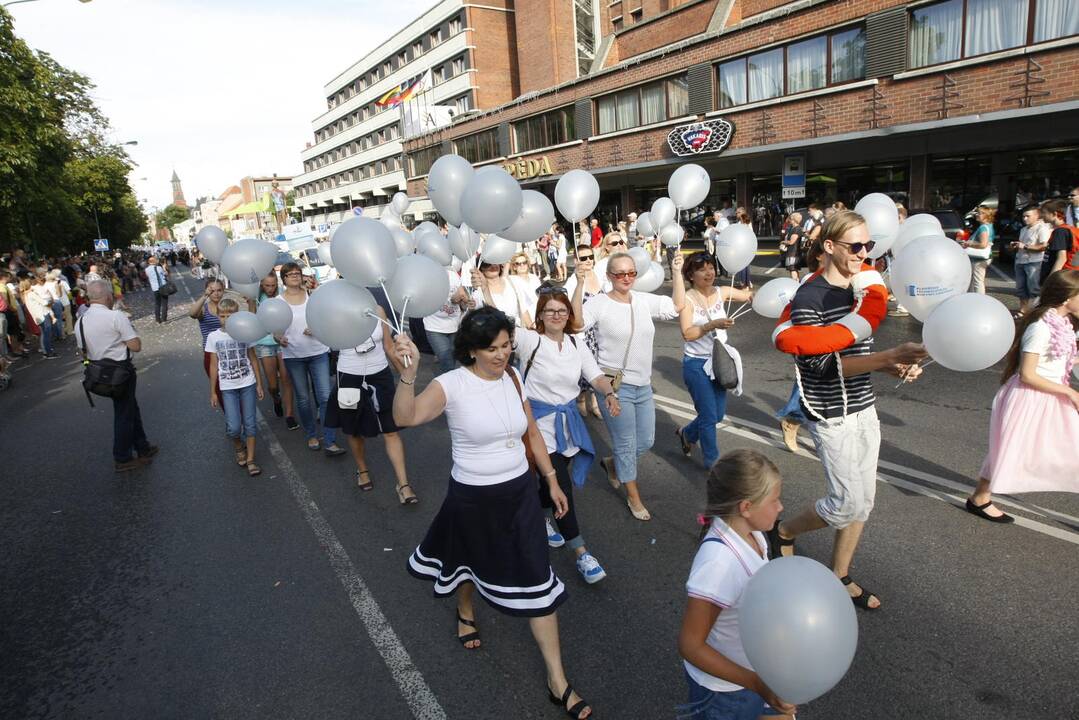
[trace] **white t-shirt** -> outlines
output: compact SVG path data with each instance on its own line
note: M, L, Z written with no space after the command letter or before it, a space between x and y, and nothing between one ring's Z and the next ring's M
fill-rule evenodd
M423 318L424 329L428 331L449 334L455 333L459 327L463 314L460 308L453 300L462 285L462 278L453 271L447 270L450 290L446 303L436 312Z
M702 326L713 320L727 317L721 290L717 287L715 294L710 298L708 307L703 309L687 295L687 302L693 309L693 325ZM696 340L684 342L684 354L696 358L711 358L714 340L717 336L723 342L727 341L727 330L718 329L707 333ZM704 298L699 294L697 298Z
M705 642L713 649L735 663L752 670L741 641L738 614L743 592L749 580L768 561L759 553L766 552L766 539L761 532L756 531L752 533L760 549L754 549L722 520L715 518L694 559L686 586L688 596L717 605L721 610ZM730 692L741 690L741 686L713 676L684 661L685 670L698 684L713 691Z
M365 376L372 375L385 369L390 364L383 344L383 325L379 321L369 339L355 348L345 348L340 350L337 367L339 372L357 376Z
M1049 325L1040 319L1027 327L1021 339L1021 352L1040 354L1036 371L1038 375L1056 383L1068 382L1066 378L1067 370L1064 357L1049 357L1048 353L1050 345L1052 331Z
M110 309L100 303L92 303L81 315L74 329L77 343L81 350L83 346L82 337L85 332L87 346L86 351L91 360L109 359L123 362L128 356L126 342L137 338L138 336L129 318L120 311Z
M489 289L494 305L509 317L515 320L515 325L522 326L522 312L528 312L530 317L535 307L535 302L530 307L527 302L527 289L518 279L504 275L502 291L497 293ZM478 308L483 307L485 303L483 294L481 290L473 290L473 298Z
M308 300L306 299L302 305L288 304L292 311L292 321L284 336L288 344L282 348L283 358L307 358L329 352L329 348L313 336L303 333L307 329L306 316L306 307Z
M1040 221L1030 226L1024 227L1020 230L1019 241L1024 248L1030 245L1040 245L1048 242L1052 229L1047 223ZM1016 253L1014 264L1040 263L1043 259L1044 251L1029 251L1025 249L1019 249Z
M207 337L204 351L217 355L218 365L218 384L221 391L240 389L255 384L256 380L248 355L249 344L236 341L223 330L219 329L211 332Z
M526 377L523 388L526 397L553 405L563 405L574 400L581 391L577 381L582 378L590 381L603 374L583 339L576 339L576 345L566 334L560 349L556 342L545 336L531 330L520 328L515 333L517 357L523 374L534 350L536 355ZM555 438L555 414L550 414L536 421L549 453L555 452L557 445ZM564 427L564 434L567 441L567 448L563 454L567 457L575 455L579 450L570 440L568 427Z
M599 261L593 272L599 285L600 290L597 292L609 292L612 287L610 280L606 277L606 267L608 259L604 258ZM563 285L568 297L572 298L578 283L576 274L572 274Z
M167 272L158 264L153 265L148 265L146 269L147 280L151 290L156 292L165 283Z
M469 485L493 485L513 479L523 474L529 468L521 437L527 429L527 419L522 406L522 401L512 380L504 374L497 380L483 380L465 366L434 378L442 388L446 398L445 411L450 432L453 463L451 475L458 482Z
M678 315L671 297L631 291L631 303L616 302L607 294L596 295L585 303L583 309L583 331L595 325L599 349L598 360L601 367L624 371L623 380L630 385L645 386L650 384L655 328L652 318L675 319ZM631 327L631 306L633 315L632 332ZM628 360L626 352L629 344Z

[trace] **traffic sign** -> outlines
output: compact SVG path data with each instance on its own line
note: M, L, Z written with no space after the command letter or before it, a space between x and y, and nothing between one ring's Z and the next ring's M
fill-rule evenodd
M363 212L363 208L361 207L353 207L352 210L352 214L355 216L362 216Z
M782 199L800 199L806 197L806 191L805 186L800 186L798 187L786 187L782 188Z
M99 238L93 241L94 249L96 252L109 251L109 241L103 238Z

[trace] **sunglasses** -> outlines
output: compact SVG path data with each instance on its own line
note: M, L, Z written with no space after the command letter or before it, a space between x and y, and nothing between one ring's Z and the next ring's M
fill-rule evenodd
M480 271L492 268L501 269L501 265L497 264L481 263L479 267Z
M638 272L635 270L631 271L617 272L609 272L608 275L613 278L621 280L628 278L632 279L638 277Z
M613 241L609 242L609 245L613 246L618 245L626 246L626 242L623 240L615 240L617 241Z
M862 243L846 243L839 241L831 241L835 244L845 246L850 248L851 253L856 255L861 253L864 249L867 252L871 252L877 243L874 241L870 241Z
M537 296L548 295L568 295L563 287L548 286L539 288L536 292Z
M512 264L515 266L528 266L530 262L526 261L517 261Z
M578 258L579 261L594 261L595 257L594 255L590 254L588 255L579 255Z

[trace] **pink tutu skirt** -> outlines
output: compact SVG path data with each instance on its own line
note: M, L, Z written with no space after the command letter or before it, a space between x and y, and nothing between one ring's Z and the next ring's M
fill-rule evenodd
M1050 491L1079 493L1079 412L1065 396L1038 391L1025 384L1015 374L1000 388L993 401L990 432L989 450L981 468L980 477L990 480L990 491L994 494L1011 494Z

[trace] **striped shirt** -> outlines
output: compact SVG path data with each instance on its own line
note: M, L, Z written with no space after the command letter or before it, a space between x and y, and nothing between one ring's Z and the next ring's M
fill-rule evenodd
M209 310L209 302L204 304L203 311L198 320L200 332L202 336L202 345L205 346L206 341L210 333L214 331L222 328L220 319Z
M871 407L875 400L869 373L841 378L835 353L797 356L796 362L801 375L802 408L809 418L822 417L826 419L842 417L844 413L844 385L846 393L846 413L851 414ZM795 325L823 326L832 324L851 312L854 302L854 289L834 287L821 275L803 283L792 301L791 322ZM841 358L870 355L873 338L854 344L839 352Z

